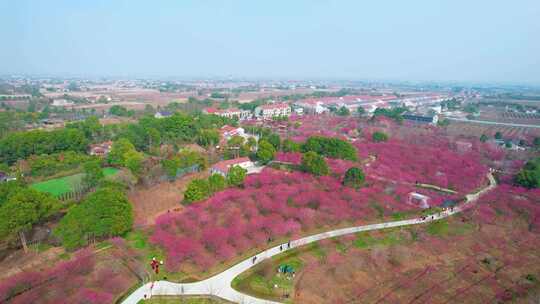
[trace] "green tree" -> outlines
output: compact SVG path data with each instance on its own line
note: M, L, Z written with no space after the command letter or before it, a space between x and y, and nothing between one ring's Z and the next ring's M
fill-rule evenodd
M537 158L531 160L527 162L520 172L516 175L515 179L516 183L524 187L531 188L540 188L540 157L535 157Z
M533 145L537 148L540 148L540 137L535 137L533 141Z
M339 108L336 112L337 115L342 116L346 116L350 115L350 111L347 107L343 106Z
M285 152L300 152L302 147L301 144L296 142L289 139L285 139L282 144L282 151Z
M364 108L360 106L357 108L357 113L360 115L364 115L366 112Z
M148 147L158 147L161 143L161 135L159 131L155 128L148 128L147 131L148 143Z
M24 235L24 231L31 229L36 224L42 221L57 211L60 205L59 201L48 194L43 193L33 189L20 187L15 187L10 189L6 196L6 201L0 207L0 239L9 238L18 235L20 236L22 244L26 248Z
M488 137L484 134L483 133L480 137L480 141L482 142L486 142L488 139Z
M320 176L329 174L329 169L327 164L324 158L315 152L310 151L303 154L302 158L301 167L303 171L308 172L315 175Z
M208 181L204 179L193 179L188 185L186 190L184 194L184 202L189 203L202 200L206 198L210 195L210 185Z
M242 185L247 174L247 170L239 166L234 166L230 168L229 169L227 176L227 183L232 186L238 186Z
M269 133L271 134L263 135L261 139L266 141L272 145L273 147L274 145L275 150L280 150L281 139L279 135L275 133Z
M499 140L502 139L502 133L498 131L499 132L496 132L494 137L496 137L494 138Z
M94 161L89 161L85 163L83 167L84 171L83 183L88 187L94 187L104 178L104 174L99 160L92 160Z
M134 112L129 110L126 108L122 106L118 105L113 105L109 110L109 114L123 117L131 116L135 113Z
M305 152L312 151L324 156L332 158L336 158L349 160L353 161L357 160L357 152L355 147L349 142L337 138L333 138L321 136L310 136L301 149Z
M125 161L125 157L124 156L127 152L136 150L135 149L135 148L131 142L127 139L123 138L120 138L120 139L114 142L109 153L108 154L108 162L112 165L124 166Z
M384 142L388 140L388 135L386 133L378 131L377 131L373 133L372 138L374 142Z
M218 192L226 188L226 182L225 177L224 177L220 174L212 174L208 179L210 191L212 193Z
M365 175L363 171L359 168L355 167L350 167L346 172L344 177L343 184L350 187L357 188L361 186L364 183L365 179Z
M217 145L219 142L220 136L219 132L215 129L203 129L199 131L199 134L197 138L197 143L202 146L206 147L213 146Z
M257 160L262 164L266 164L273 160L275 156L276 150L272 144L271 144L264 139L259 141L259 144L258 149L256 155Z
M133 222L132 206L123 192L113 188L102 188L91 194L79 204L70 208L54 231L54 234L60 238L66 249L71 250L87 244L90 239L98 238L99 239L110 237L123 235L131 229Z
M124 166L130 170L133 174L137 176L141 173L142 165L144 158L143 154L134 150L130 150L123 155L124 161Z

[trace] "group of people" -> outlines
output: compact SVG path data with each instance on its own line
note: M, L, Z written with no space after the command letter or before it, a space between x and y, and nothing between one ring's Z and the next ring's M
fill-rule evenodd
M287 248L285 249L290 249L291 247L291 242L290 239L287 243ZM253 256L252 261L253 264L255 264L257 259L257 256ZM280 252L284 250L284 246L283 244L279 246L279 248Z

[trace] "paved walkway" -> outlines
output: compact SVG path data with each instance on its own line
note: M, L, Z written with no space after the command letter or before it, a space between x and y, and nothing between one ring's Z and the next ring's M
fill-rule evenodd
M165 295L169 296L182 295L213 295L235 303L250 304L276 304L280 303L257 298L243 294L235 290L230 286L233 279L250 268L266 259L284 252L289 249L286 243L281 245L285 250L279 251L280 244L274 247L266 250L256 255L256 260L253 264L253 256L220 273L205 280L193 283L185 283L183 284L166 281L156 281L151 289L152 283L147 283L136 290L127 298L121 303L126 304L136 304L146 296L155 295ZM394 221L334 230L310 236L295 240L290 243L290 249L294 248L325 239L359 232L426 223L444 218L467 209L484 193L496 187L496 182L492 174L488 173L489 185L480 191L476 193L466 195L466 199L464 203L456 207L452 210L447 210L424 219L420 218L398 221Z

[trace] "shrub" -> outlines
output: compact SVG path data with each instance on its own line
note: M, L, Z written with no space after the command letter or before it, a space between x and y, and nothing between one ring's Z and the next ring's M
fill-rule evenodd
M372 138L374 142L384 142L388 140L388 135L386 133L377 131L373 133Z
M184 201L188 203L202 200L206 198L210 195L210 185L208 181L204 179L193 179L188 185L186 190L184 194Z
M314 152L310 151L305 153L302 157L302 161L301 166L303 171L308 172L315 175L320 176L329 174L329 169L327 164L323 157Z
M239 166L234 166L230 168L229 169L227 176L227 181L229 185L233 186L237 186L242 185L246 176L247 172L247 170Z
M343 184L350 187L357 188L363 184L365 180L365 175L363 171L359 168L355 167L351 167L353 168L348 169L345 175L343 180Z

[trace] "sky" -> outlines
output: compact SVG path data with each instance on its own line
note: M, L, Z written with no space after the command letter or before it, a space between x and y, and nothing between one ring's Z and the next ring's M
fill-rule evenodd
M540 83L540 0L404 0L351 1L285 0L259 1L161 0L145 1L95 0L91 1L65 0L0 0L0 38L0 74L17 74L75 76L191 77L316 78L362 80L461 81Z

